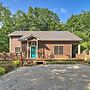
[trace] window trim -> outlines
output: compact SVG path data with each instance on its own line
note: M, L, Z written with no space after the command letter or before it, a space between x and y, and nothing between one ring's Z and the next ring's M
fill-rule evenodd
M56 55L63 55L64 53L64 45L53 45L53 54ZM62 46L63 48L63 53L61 54L55 54L54 52L54 48L55 46L59 46L57 47Z

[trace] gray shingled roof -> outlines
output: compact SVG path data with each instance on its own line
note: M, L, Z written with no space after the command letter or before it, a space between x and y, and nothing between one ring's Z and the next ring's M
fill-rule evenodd
M82 39L72 33L71 33L67 31L16 31L12 33L7 36L23 36L19 39L21 40L25 40L29 37L34 36L38 38L38 40L53 40L66 41L81 41Z

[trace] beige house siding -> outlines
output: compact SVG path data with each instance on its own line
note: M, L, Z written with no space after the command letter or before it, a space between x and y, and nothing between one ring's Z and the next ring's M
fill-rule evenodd
M75 44L73 43L78 43L76 42L70 42L66 41L68 42L56 41L42 41L40 42L39 40L39 51L43 49L45 49L45 54L46 56L50 56L51 53L55 54L54 53L54 46L63 46L63 54L61 55L54 55L54 58L65 58L63 59L71 58L72 54L72 47L71 49L72 43Z
M21 37L17 36L19 37L14 36L13 38L12 36L10 42L11 40L10 45L11 43L10 48L11 51L9 52L14 53L15 53L15 47L21 47L21 43L18 39Z

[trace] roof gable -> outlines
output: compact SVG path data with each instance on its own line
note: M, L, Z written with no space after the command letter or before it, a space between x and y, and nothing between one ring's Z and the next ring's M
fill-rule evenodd
M28 39L33 37L37 39L38 39L38 37L32 34L28 35L27 37L27 35L25 36L23 35L19 40L23 41L28 40Z

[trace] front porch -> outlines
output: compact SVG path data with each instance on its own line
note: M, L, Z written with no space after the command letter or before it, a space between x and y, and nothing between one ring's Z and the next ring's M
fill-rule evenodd
M28 40L26 41L22 41L21 44L21 50L22 54L25 58L26 59L33 59L31 60L35 59L39 60L37 59L53 59L51 58L56 59L69 59L76 58L76 54L80 54L80 45L79 44L71 45L70 46L70 51L67 52L70 52L70 55L68 55L68 58L63 58L62 56L59 58L55 57L55 56L52 50L50 50L51 54L49 54L46 52L46 48L44 47L39 47L39 41L38 40L34 40L30 41L32 40ZM42 46L41 43L40 45Z
M38 57L38 40L32 40L34 41L28 40L26 41L22 41L21 44L21 51L23 55L24 55L26 59L37 59Z

